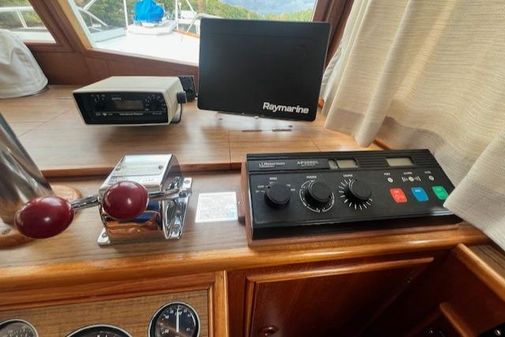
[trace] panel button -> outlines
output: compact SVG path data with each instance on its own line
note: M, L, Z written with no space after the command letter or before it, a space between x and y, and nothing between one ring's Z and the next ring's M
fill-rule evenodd
M428 201L428 196L425 190L421 187L412 187L411 190L412 193L417 200L421 202Z
M434 193L437 197L438 199L442 200L446 200L448 196L448 194L446 190L443 186L433 186L432 189Z
M393 199L396 203L405 203L407 202L407 198L405 194L401 188L390 188L389 190L391 195Z

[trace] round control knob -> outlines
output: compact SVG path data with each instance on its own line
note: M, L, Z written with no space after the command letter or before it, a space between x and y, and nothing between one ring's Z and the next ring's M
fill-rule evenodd
M124 181L115 184L108 188L104 194L102 205L105 212L113 218L123 220L127 220L135 218L143 213L146 209L148 201L148 192L144 186L138 183L131 181Z
M265 193L265 200L268 205L274 208L282 208L287 206L290 200L291 194L289 187L285 185L279 184L273 184L268 186Z
M309 185L305 193L305 198L309 204L315 207L322 207L328 204L331 200L332 196L332 192L329 186L321 182L317 181L312 181Z
M356 209L360 209L366 208L371 205L371 201L372 191L368 184L360 180L355 179L351 179L341 184L340 188L341 197L344 198L344 203L348 204L350 207L354 207Z
M367 184L362 181L358 180L351 180L347 186L345 190L345 193L347 197L357 202L364 202L368 200L371 196L372 192L370 188Z
M52 237L64 231L70 224L74 217L74 211L70 203L66 200L60 197L54 196L46 196L33 199L16 212L14 222L18 230L24 235L31 238L40 239Z

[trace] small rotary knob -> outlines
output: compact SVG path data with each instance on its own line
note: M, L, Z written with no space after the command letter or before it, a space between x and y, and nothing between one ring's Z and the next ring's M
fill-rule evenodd
M366 208L371 205L371 201L372 191L368 184L360 180L354 179L343 182L340 187L341 198L345 198L343 202L356 209L361 209Z
M291 193L289 187L285 185L275 183L267 187L265 194L265 202L271 207L279 209L279 208L283 208L287 206L290 200Z
M321 182L317 181L312 181L309 185L305 193L305 198L310 205L316 207L323 207L330 203L332 199L332 192L329 186Z

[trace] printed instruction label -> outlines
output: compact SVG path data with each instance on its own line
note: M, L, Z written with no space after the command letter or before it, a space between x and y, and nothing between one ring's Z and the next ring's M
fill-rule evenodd
M199 193L195 222L207 222L230 221L237 220L238 218L236 194L235 192L220 192L216 193Z

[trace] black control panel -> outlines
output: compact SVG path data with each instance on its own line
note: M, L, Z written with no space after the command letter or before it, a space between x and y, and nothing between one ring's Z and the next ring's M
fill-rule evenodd
M251 154L247 156L247 167L250 199L252 238L257 239L330 232L410 226L415 225L419 226L455 223L461 221L442 205L454 187L429 150L393 150L391 151L365 151L276 154Z
M90 124L136 124L169 123L166 103L162 93L156 92L106 92L104 93L74 93L75 99L84 119L85 123Z

